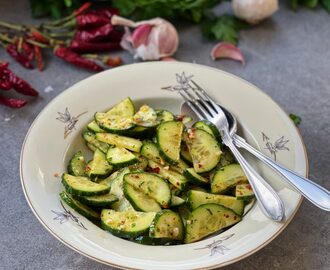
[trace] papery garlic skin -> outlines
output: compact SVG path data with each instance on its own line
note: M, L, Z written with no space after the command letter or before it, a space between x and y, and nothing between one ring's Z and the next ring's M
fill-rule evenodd
M143 60L158 60L161 58L171 56L176 52L179 44L179 36L177 31L171 23L161 18L154 18L154 19L136 22L114 15L111 21L113 25L120 25L125 26L125 34L122 39L121 44L124 49L133 53L135 58L139 58ZM132 35L128 27L136 28Z
M278 10L279 4L278 5L278 0L233 0L232 2L232 6L235 16L248 22L252 24L256 24L268 17L269 17Z

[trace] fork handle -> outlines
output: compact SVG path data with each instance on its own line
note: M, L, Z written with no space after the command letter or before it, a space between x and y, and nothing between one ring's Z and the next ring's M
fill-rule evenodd
M262 178L246 160L237 149L228 133L226 134L222 134L223 141L230 149L236 158L245 174L246 175L258 201L261 209L264 214L268 217L275 221L282 221L284 218L285 212L283 204L280 198L274 189Z
M330 211L330 192L324 188L310 180L301 176L279 164L257 150L250 145L242 138L237 135L234 135L234 143L239 147L243 148L258 158L280 175L290 184L294 187L307 199L315 205L323 210Z

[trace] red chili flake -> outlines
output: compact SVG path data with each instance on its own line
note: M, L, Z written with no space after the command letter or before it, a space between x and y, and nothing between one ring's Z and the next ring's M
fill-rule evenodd
M252 190L252 189L251 185L246 185L246 188L250 190Z
M200 163L198 163L198 168L202 168L203 165Z
M176 120L178 121L182 121L184 119L185 115L176 115Z
M154 169L153 167L153 172L157 173L158 175L160 171L160 168L159 167L155 167Z
M136 174L132 176L135 178L138 179L140 178L139 175Z

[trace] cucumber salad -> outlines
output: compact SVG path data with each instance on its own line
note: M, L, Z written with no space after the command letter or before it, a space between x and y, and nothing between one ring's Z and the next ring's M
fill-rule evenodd
M176 115L167 110L155 109L143 104L136 112L132 99L126 98L106 112L96 112L93 121L88 124L82 134L87 146L92 152L93 158L88 162L82 151L75 153L68 164L67 172L62 175L62 183L65 189L60 194L61 200L89 220L116 236L143 244L156 245L183 244L195 242L232 226L242 219L245 207L255 197L246 177L228 149L222 144L219 132L213 124L205 120L196 122L188 129L185 124L193 120L188 116Z

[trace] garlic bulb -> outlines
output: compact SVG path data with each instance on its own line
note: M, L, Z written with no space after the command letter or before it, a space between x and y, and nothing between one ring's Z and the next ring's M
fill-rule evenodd
M164 57L168 57L174 54L178 48L179 40L179 36L174 26L167 21L161 18L154 18L154 19L137 22L132 21L116 15L113 15L111 21L112 25L120 25L125 26L125 34L124 34L121 42L121 46L132 53L135 58L139 58L143 60L157 60ZM132 34L129 28L135 28Z
M278 0L233 0L232 2L232 6L234 13L237 17L242 19L252 24L255 24L270 16L275 12L278 10Z

